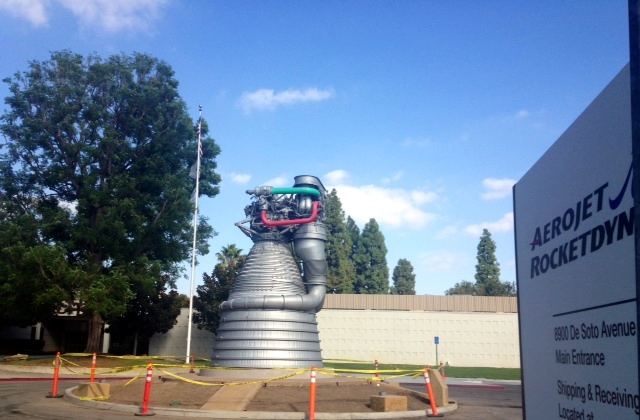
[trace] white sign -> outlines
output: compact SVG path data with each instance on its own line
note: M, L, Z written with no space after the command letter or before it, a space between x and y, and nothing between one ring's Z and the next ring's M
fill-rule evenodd
M517 269L525 414L527 419L637 419L640 414L638 370L637 317L633 198L631 192L632 163L630 78L628 65L605 89L560 138L514 187Z

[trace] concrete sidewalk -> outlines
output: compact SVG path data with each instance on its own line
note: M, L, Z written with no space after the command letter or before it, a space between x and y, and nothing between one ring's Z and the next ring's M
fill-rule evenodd
M4 364L0 363L0 379L23 378L40 379L49 378L53 379L54 371L54 367L36 366L19 366ZM91 373L91 368L72 367L68 367L64 365L60 368L59 375L59 379L85 379L90 377ZM98 368L96 371L96 379L101 379L105 377L115 377L120 378L135 377L140 371L140 369L115 372L111 369L103 368Z

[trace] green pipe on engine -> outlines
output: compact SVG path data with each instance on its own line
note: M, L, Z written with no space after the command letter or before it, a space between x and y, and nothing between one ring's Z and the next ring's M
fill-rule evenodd
M321 194L320 191L310 187L290 187L288 188L272 188L271 194L296 194L311 195L317 197L315 198L320 198Z

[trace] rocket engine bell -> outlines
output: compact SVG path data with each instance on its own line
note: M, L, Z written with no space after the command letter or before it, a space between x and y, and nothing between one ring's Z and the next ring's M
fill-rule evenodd
M327 237L324 222L324 202L327 191L316 176L303 175L295 177L293 188L277 188L263 186L247 191L252 201L245 209L246 219L235 224L252 240L254 244L227 300L221 305L222 315L215 339L212 366L247 368L293 368L322 367L322 359L316 319L316 314L322 307L326 292L326 280L327 268L324 248ZM301 269L294 258L294 253L302 263Z

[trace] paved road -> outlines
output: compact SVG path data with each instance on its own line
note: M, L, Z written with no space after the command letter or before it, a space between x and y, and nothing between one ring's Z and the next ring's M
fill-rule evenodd
M108 420L127 418L131 419L133 416L129 413L119 413L104 411L94 411L73 405L62 398L45 398L52 392L52 385L50 381L45 382L39 381L23 381L21 382L0 382L0 418L64 420L103 419ZM77 386L81 381L66 381L59 382L59 393L70 387Z
M484 384L474 385L453 384L449 386L449 397L458 403L458 408L455 412L446 413L445 417L458 420L469 419L514 420L523 419L521 391L521 385L510 385L506 384L488 385ZM414 384L403 384L404 387L424 392L424 385Z
M45 397L51 393L52 386L50 381L23 381L0 382L0 418L66 420L102 419L109 420L128 418L133 418L132 414L126 413L111 412L102 410L91 410L74 405L61 398L55 399ZM504 420L522 419L521 385L482 386L478 387L463 385L452 385L449 389L450 397L458 402L459 410L444 415L457 420L470 419L481 419ZM59 393L70 387L77 386L82 380L65 380L60 382ZM422 391L424 385L416 384L404 384L408 388ZM185 417L175 417L163 416L157 418L168 419L176 419Z

